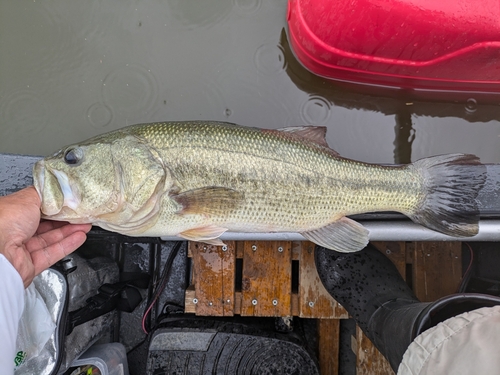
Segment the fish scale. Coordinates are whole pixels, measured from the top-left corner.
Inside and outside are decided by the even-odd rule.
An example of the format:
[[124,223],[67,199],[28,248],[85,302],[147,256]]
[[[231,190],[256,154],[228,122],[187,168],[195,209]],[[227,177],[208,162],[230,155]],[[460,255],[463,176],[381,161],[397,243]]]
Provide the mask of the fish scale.
[[[225,231],[250,232],[299,232],[312,241],[337,251],[356,251],[368,242],[368,233],[363,227],[345,216],[364,212],[395,211],[403,213],[416,222],[445,233],[467,236],[477,233],[477,204],[474,199],[485,178],[478,158],[472,155],[456,154],[427,158],[406,166],[380,166],[343,158],[327,147],[322,127],[302,127],[273,130],[245,127],[227,123],[191,121],[133,125],[65,148],[56,155],[45,159],[42,167],[35,166],[35,183],[43,199],[45,190],[42,185],[52,181],[49,189],[58,189],[50,169],[62,171],[74,185],[74,191],[81,193],[81,210],[70,211],[63,205],[59,214],[47,216],[76,221],[86,219],[104,228],[131,235],[162,236],[178,235],[187,239],[220,244],[219,236]],[[86,203],[107,200],[96,196],[102,187],[92,185],[88,180],[102,184],[103,176],[85,175],[85,164],[99,162],[107,169],[108,186],[116,186],[115,196],[122,197],[115,212],[107,213],[104,220],[98,215],[99,207],[85,207]],[[85,155],[77,167],[64,165],[64,157],[69,152]],[[103,159],[103,145],[107,145],[112,162]],[[133,205],[128,201],[124,196],[133,196]]]

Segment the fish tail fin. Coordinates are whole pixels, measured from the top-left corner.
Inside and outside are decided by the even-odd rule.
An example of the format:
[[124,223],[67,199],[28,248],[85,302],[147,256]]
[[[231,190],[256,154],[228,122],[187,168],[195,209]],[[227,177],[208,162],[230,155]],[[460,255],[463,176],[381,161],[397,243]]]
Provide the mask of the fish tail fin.
[[460,237],[470,237],[478,234],[479,211],[476,198],[486,179],[486,168],[475,155],[465,154],[449,154],[422,159],[412,164],[411,168],[417,168],[423,177],[426,191],[425,197],[415,211],[407,215],[414,221],[426,227],[451,236]]

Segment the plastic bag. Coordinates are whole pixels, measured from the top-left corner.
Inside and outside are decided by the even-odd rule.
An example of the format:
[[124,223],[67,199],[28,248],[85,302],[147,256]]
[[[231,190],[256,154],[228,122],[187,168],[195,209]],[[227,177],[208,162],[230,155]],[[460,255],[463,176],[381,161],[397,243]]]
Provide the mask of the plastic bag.
[[15,368],[18,369],[28,360],[38,355],[54,332],[56,326],[49,312],[45,302],[35,286],[35,283],[31,283],[29,287],[25,290],[25,301],[24,310],[19,323],[18,333],[16,347]]

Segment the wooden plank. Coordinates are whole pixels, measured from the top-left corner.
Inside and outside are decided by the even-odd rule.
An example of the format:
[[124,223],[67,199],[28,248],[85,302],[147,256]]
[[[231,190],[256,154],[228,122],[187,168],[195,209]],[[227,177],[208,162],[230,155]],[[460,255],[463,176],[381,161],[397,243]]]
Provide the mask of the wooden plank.
[[356,367],[357,371],[356,372],[357,375],[393,375],[395,374],[389,363],[385,358],[365,335],[359,327],[356,327],[356,346],[355,351],[357,360]]
[[225,247],[219,247],[207,244],[196,242],[189,242],[189,246],[193,261],[193,281],[196,296],[195,311],[197,315],[212,316],[233,316],[235,287],[234,283],[236,250],[234,241],[227,241]]
[[244,248],[242,277],[242,289],[241,316],[291,316],[291,241],[244,241]]
[[292,293],[291,298],[291,306],[292,316],[299,316],[300,312],[299,311],[299,297],[297,293]]
[[339,344],[340,324],[340,320],[336,319],[319,319],[317,328],[318,336],[318,349],[319,355],[320,375],[339,375]]
[[185,294],[185,312],[188,313],[195,313],[196,311],[196,304],[193,302],[197,301],[194,286],[195,285],[191,285],[186,289]]
[[422,302],[427,302],[434,301],[442,297],[456,292],[461,280],[462,274],[462,267],[461,246],[461,242],[418,242],[414,244],[413,259],[413,278],[412,283],[415,294]]
[[348,318],[348,313],[329,293],[322,284],[316,269],[314,254],[315,245],[310,242],[302,242],[300,254],[299,267],[299,316],[303,318],[327,318],[344,319]]
[[235,292],[234,300],[235,300],[234,310],[234,314],[242,315],[241,314],[241,309],[242,293],[240,292]]
[[398,270],[402,277],[406,280],[406,246],[405,242],[393,242],[377,241],[375,242],[371,242],[379,251],[385,255],[391,260]]
[[301,249],[303,245],[303,241],[293,241],[292,244],[292,260],[297,261],[301,260],[300,259],[300,255]]

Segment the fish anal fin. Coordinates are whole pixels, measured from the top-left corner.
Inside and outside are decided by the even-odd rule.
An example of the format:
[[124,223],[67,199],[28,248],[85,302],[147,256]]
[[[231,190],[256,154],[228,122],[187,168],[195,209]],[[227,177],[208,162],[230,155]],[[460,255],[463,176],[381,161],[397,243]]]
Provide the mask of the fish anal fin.
[[175,202],[181,206],[180,210],[176,213],[181,214],[193,214],[216,215],[220,215],[227,214],[227,212],[236,208],[243,202],[244,194],[233,189],[222,187],[205,187],[203,188],[195,189],[170,196]]
[[362,250],[369,243],[368,235],[369,231],[363,226],[355,221],[346,217],[343,217],[336,221],[318,229],[301,233],[305,238],[321,246],[335,251],[348,253]]
[[208,225],[201,227],[192,229],[184,231],[178,234],[184,239],[193,241],[202,242],[217,246],[225,245],[218,237],[228,230],[225,228],[219,227],[215,225]]

